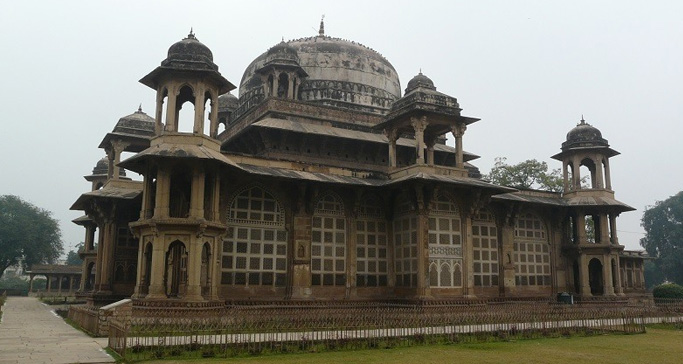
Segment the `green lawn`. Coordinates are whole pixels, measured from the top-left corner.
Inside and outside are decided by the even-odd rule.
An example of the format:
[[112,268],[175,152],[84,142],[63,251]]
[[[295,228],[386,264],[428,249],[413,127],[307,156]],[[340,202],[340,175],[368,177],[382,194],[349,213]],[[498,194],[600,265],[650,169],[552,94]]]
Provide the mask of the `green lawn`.
[[176,363],[183,364],[200,362],[205,363],[305,363],[345,364],[356,363],[378,364],[467,363],[567,363],[571,364],[582,363],[600,364],[609,363],[683,363],[683,331],[649,327],[646,334],[628,335],[605,335],[580,337],[522,340],[514,342],[502,342],[474,344],[440,345],[418,346],[402,348],[317,353],[297,354],[288,354],[239,358],[178,361],[152,361],[146,363]]

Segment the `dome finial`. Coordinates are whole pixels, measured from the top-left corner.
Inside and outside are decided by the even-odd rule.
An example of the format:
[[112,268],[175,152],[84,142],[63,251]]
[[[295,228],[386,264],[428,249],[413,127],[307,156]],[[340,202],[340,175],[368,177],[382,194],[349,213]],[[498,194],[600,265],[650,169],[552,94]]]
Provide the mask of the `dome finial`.
[[141,103],[139,105],[138,112],[142,112]]
[[324,31],[324,19],[325,15],[323,14],[321,19],[319,31],[319,36],[325,36]]
[[419,70],[419,74],[422,75],[422,71],[420,67]]
[[195,36],[193,32],[193,27],[191,27],[190,31],[187,38],[194,39],[195,39]]
[[582,114],[581,116],[580,125],[582,125],[586,124],[584,119],[584,115]]

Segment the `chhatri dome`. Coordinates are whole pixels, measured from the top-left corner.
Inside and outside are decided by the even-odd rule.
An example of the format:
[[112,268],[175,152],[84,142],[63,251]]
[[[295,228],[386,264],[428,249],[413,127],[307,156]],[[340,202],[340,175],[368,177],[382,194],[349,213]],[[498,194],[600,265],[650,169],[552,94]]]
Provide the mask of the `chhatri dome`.
[[274,61],[296,63],[307,74],[302,80],[296,96],[299,100],[382,114],[390,108],[392,103],[401,97],[400,82],[396,71],[389,61],[376,51],[353,41],[328,36],[324,34],[324,25],[321,21],[320,31],[317,36],[281,42],[260,55],[246,67],[239,88],[239,96],[241,101],[260,91],[266,81],[259,71]]
[[585,122],[582,116],[581,122],[567,133],[566,141],[562,143],[562,150],[579,147],[593,147],[597,146],[604,147],[609,147],[608,141],[602,137],[600,130]]

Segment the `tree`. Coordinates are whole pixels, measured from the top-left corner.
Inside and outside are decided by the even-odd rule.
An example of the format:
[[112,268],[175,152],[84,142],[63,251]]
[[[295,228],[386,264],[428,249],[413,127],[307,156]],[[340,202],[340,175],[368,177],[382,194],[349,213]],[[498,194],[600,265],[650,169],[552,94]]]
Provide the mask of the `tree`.
[[640,241],[641,246],[643,246],[651,256],[656,258],[655,262],[655,266],[659,268],[667,280],[683,285],[683,191],[679,193],[663,201],[657,201],[654,206],[647,207],[641,220],[641,225],[645,229],[646,235]]
[[662,284],[655,287],[654,288],[652,293],[654,298],[683,299],[683,286],[675,284],[669,283],[667,284]]
[[50,212],[25,201],[16,196],[6,195],[0,197],[0,278],[7,267],[20,263],[29,268],[32,264],[51,263],[61,255],[62,249],[61,232],[57,221],[52,217]]
[[65,264],[68,265],[81,265],[83,261],[80,257],[78,253],[83,247],[84,243],[81,242],[75,246],[74,250],[72,250],[68,252]]
[[540,162],[534,159],[527,160],[514,165],[510,165],[506,163],[506,158],[502,157],[495,158],[494,166],[489,173],[484,177],[493,183],[514,188],[527,189],[533,188],[538,189],[556,192],[562,192],[564,184],[560,169],[554,169],[548,172],[548,166],[546,162]]

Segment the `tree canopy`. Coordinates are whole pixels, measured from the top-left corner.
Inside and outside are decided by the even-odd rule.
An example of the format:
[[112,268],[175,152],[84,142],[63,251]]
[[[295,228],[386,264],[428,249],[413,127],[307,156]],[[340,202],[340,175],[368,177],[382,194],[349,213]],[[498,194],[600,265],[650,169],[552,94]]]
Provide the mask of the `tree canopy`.
[[68,265],[81,265],[83,261],[80,257],[78,253],[84,246],[84,245],[83,241],[75,246],[74,250],[71,250],[68,252],[65,264]]
[[645,230],[646,234],[640,241],[641,246],[645,248],[650,255],[657,258],[654,263],[661,271],[666,279],[679,284],[683,284],[683,191],[663,201],[656,202],[654,206],[647,207],[642,217],[641,224]]
[[540,162],[535,159],[531,159],[512,165],[507,164],[506,158],[502,157],[495,158],[495,165],[485,177],[493,183],[506,186],[523,189],[538,189],[556,192],[562,192],[564,184],[560,169],[548,170],[548,166],[546,162]]
[[52,217],[50,212],[25,201],[16,196],[4,195],[0,197],[0,276],[1,278],[6,268],[21,262],[25,267],[29,267],[33,264],[52,263],[58,258],[62,251],[61,231],[57,221]]

